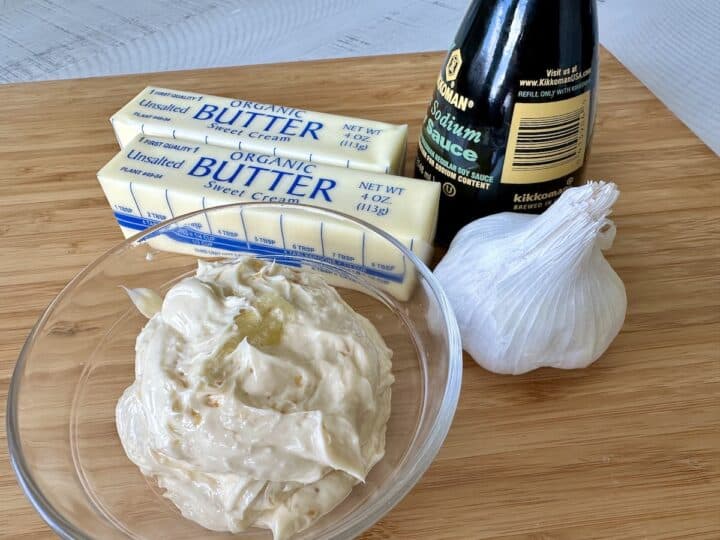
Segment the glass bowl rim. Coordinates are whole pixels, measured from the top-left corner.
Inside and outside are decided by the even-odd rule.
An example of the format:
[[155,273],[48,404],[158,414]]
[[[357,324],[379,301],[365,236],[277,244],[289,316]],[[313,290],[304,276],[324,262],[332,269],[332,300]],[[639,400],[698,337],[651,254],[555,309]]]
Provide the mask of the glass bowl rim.
[[28,353],[38,333],[61,300],[65,299],[94,269],[110,257],[121,252],[145,237],[173,224],[184,221],[194,216],[231,208],[257,208],[300,209],[314,214],[330,216],[334,219],[367,229],[389,242],[403,253],[422,276],[438,304],[447,333],[449,363],[447,379],[435,420],[414,462],[404,464],[408,469],[400,481],[391,485],[387,491],[368,506],[363,506],[349,515],[346,521],[333,527],[329,532],[331,537],[336,538],[357,536],[382,519],[414,486],[429,467],[439,451],[447,435],[455,413],[460,393],[462,373],[462,350],[460,334],[453,310],[441,286],[429,268],[412,252],[391,235],[370,223],[341,212],[303,204],[263,202],[241,202],[206,208],[174,217],[147,228],[113,246],[91,262],[70,280],[47,306],[31,330],[22,347],[12,375],[8,391],[6,411],[6,431],[10,463],[23,492],[43,519],[58,536],[65,539],[94,540],[78,529],[49,502],[35,482],[32,474],[24,459],[17,419],[18,398]]

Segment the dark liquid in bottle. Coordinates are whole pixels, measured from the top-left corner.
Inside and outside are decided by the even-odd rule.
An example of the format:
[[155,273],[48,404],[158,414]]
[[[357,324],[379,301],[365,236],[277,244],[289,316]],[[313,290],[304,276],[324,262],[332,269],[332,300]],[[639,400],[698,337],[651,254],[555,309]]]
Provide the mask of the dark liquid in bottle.
[[546,209],[566,189],[581,179],[594,122],[598,68],[597,21],[595,0],[473,0],[439,75],[422,129],[414,176],[443,183],[437,237],[438,244],[447,244],[461,227],[474,219],[502,211],[538,213]]

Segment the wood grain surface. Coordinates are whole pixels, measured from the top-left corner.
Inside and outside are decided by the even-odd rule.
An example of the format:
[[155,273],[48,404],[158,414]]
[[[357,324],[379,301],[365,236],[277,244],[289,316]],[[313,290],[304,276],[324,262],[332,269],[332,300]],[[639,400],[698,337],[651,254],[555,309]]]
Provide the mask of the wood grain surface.
[[[446,443],[424,478],[396,508],[364,535],[363,539],[400,538],[435,539],[720,538],[720,160],[611,56],[603,51],[598,118],[588,176],[616,181],[622,192],[614,217],[619,233],[608,258],[628,287],[629,307],[625,327],[606,354],[589,369],[569,372],[545,369],[519,377],[491,375],[466,358],[460,405]],[[0,404],[0,535],[9,538],[52,538],[52,534],[21,493],[9,466],[5,437],[5,399],[14,364],[27,333],[46,305],[73,275],[122,238],[94,174],[118,150],[107,118],[147,83],[410,124],[409,163],[415,155],[417,134],[442,56],[435,53],[14,85],[0,87]]]

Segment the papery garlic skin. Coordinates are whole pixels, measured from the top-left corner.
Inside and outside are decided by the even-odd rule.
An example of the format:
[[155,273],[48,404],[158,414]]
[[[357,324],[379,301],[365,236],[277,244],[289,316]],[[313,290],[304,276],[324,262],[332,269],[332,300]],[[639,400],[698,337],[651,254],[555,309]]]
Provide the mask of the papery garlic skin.
[[458,320],[464,348],[480,366],[497,373],[520,374],[545,366],[566,369],[586,367],[600,357],[620,331],[625,318],[627,299],[623,283],[601,252],[613,244],[615,226],[607,217],[619,193],[614,183],[592,182],[585,185],[569,189],[542,215],[501,213],[476,220],[461,229],[434,273],[444,288]]

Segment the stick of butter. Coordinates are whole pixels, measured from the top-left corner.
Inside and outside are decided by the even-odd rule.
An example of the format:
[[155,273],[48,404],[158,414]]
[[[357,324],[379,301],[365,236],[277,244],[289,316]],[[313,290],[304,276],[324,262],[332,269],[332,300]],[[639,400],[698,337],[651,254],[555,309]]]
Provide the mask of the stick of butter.
[[[417,272],[397,246],[378,234],[347,223],[330,216],[314,219],[305,209],[295,205],[251,205],[242,207],[224,206],[201,211],[143,240],[153,249],[167,252],[187,254],[198,257],[231,258],[244,254],[251,254],[259,258],[276,261],[289,266],[304,267],[323,273],[326,281],[334,286],[365,290],[368,283],[404,302],[410,297],[418,280]],[[413,245],[412,240],[402,240],[406,248]],[[431,251],[421,249],[426,260]],[[222,233],[213,234],[209,230]]]
[[119,145],[123,148],[138,134],[164,137],[214,145],[249,152],[257,152],[356,169],[394,174],[401,173],[405,158],[407,134],[407,126],[308,111],[291,107],[272,105],[148,86],[113,116],[111,120]]
[[[124,235],[128,237],[161,221],[192,212],[235,202],[276,202],[324,207],[362,219],[391,234],[425,262],[430,260],[437,219],[440,185],[432,182],[341,168],[301,160],[139,135],[98,172],[98,178]],[[381,237],[341,223],[315,221],[298,212],[269,213],[261,207],[241,212],[210,213],[197,216],[166,238],[154,240],[159,249],[171,249],[191,252],[203,256],[226,256],[233,251],[253,252],[282,258],[297,255],[314,258],[320,266],[327,264],[349,268],[364,274],[397,297],[407,297],[415,281],[402,252]]]

